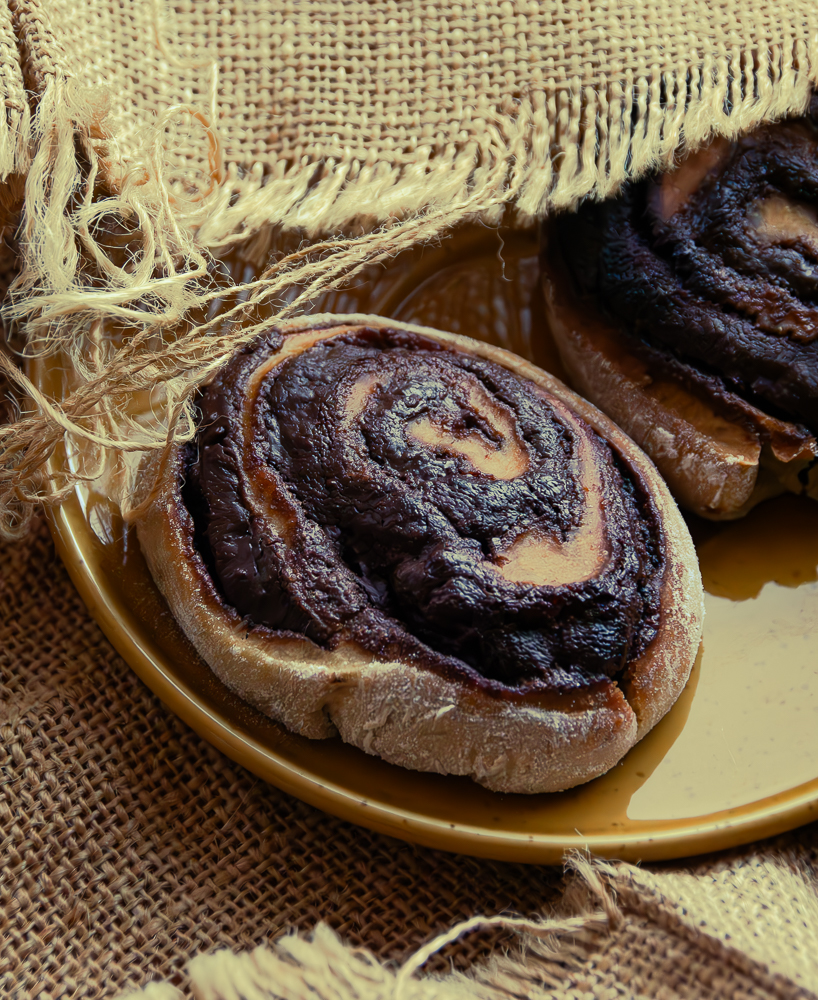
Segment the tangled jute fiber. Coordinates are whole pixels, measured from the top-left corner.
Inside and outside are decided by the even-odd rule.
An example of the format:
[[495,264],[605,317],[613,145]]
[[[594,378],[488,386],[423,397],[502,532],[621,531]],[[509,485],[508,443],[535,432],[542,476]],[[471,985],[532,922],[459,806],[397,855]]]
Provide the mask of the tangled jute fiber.
[[[818,823],[761,844],[698,861],[640,867],[610,863],[578,864],[566,890],[559,869],[483,860],[412,846],[334,818],[267,785],[199,737],[164,707],[119,657],[91,617],[57,558],[45,525],[40,520],[24,540],[0,543],[0,996],[9,1000],[114,1000],[154,984],[139,1000],[239,1000],[391,1000],[462,996],[489,1000],[813,1000],[818,994]],[[486,918],[523,918],[504,936]]]
[[[198,385],[259,329],[259,307],[272,321],[303,309],[314,296],[410,246],[441,238],[467,218],[494,224],[507,209],[523,220],[573,206],[581,197],[608,197],[625,179],[668,164],[712,134],[733,135],[765,120],[803,111],[818,73],[818,9],[812,0],[771,5],[761,0],[552,0],[364,0],[181,0],[171,6],[154,0],[13,0],[0,4],[0,69],[5,38],[17,36],[19,59],[0,80],[6,91],[6,129],[0,120],[0,173],[26,175],[19,236],[23,267],[4,313],[19,335],[14,347],[25,354],[63,354],[74,375],[63,399],[48,398],[1,352],[0,364],[21,395],[24,415],[0,431],[0,528],[6,535],[24,532],[35,504],[63,499],[81,477],[94,477],[106,451],[160,449],[192,432],[191,399]],[[258,266],[259,277],[227,295],[216,283],[213,255],[238,244]],[[127,418],[128,400],[148,387],[154,392],[157,421],[150,428]],[[299,234],[295,252],[268,258],[276,231]],[[62,446],[84,458],[67,469],[48,465]],[[30,123],[19,82],[34,96]],[[224,315],[207,315],[216,302]]]

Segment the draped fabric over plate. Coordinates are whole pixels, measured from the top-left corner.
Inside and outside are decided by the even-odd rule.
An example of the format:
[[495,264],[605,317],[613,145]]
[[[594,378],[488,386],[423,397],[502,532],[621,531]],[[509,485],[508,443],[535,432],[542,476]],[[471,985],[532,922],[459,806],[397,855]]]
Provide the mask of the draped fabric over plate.
[[[24,270],[7,310],[34,352],[66,351],[82,377],[56,413],[19,374],[8,373],[37,406],[5,434],[6,467],[0,470],[0,525],[6,533],[22,530],[34,504],[66,496],[78,472],[55,477],[46,462],[64,438],[92,440],[103,451],[162,447],[162,437],[190,433],[190,398],[210,370],[243,342],[241,332],[214,343],[203,336],[213,328],[199,321],[212,291],[207,253],[238,242],[260,270],[267,260],[273,226],[296,230],[307,242],[346,234],[281,262],[240,294],[245,305],[286,298],[295,286],[313,293],[346,281],[362,267],[443,235],[469,217],[496,223],[510,205],[522,220],[613,193],[623,180],[671,163],[681,147],[693,147],[713,133],[728,135],[805,107],[817,76],[818,14],[812,0],[793,0],[773,8],[759,0],[609,3],[604,0],[540,3],[535,0],[365,0],[244,0],[163,4],[147,0],[16,0],[11,9],[24,82],[34,96],[34,120],[26,137],[23,117],[19,164],[30,159],[22,228]],[[153,385],[165,393],[156,409],[160,430],[129,425],[119,418],[131,395]],[[139,354],[95,348],[93,339],[110,324],[138,336]],[[131,240],[125,255],[112,250],[112,233]],[[16,99],[9,89],[6,114],[13,117]]]

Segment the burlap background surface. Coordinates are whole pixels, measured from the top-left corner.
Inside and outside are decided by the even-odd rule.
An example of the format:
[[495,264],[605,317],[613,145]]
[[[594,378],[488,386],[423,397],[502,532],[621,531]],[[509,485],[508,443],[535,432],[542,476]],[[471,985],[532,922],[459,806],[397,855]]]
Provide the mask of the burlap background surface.
[[481,912],[517,911],[534,914],[557,895],[558,871],[488,863],[409,846],[330,817],[275,790],[227,759],[176,719],[131,672],[90,617],[55,553],[43,523],[29,538],[0,548],[0,997],[115,997],[127,987],[177,973],[192,954],[222,946],[245,948],[269,940],[292,926],[306,931],[323,919],[354,944],[365,944],[380,956],[403,956],[449,924]]
[[[320,931],[313,945],[232,957],[295,929],[308,934],[323,920],[350,946],[365,946],[380,960],[400,962],[435,935],[466,918],[499,913],[550,916],[564,890],[561,870],[490,862],[414,847],[334,819],[277,791],[234,764],[177,720],[138,680],[93,623],[57,558],[42,522],[29,538],[0,545],[0,993],[14,1000],[115,997],[153,981],[171,981],[156,997],[189,996],[188,960],[199,953],[229,952],[193,965],[199,997],[245,1000],[395,997],[394,973],[372,964]],[[595,874],[620,908],[611,922],[594,894],[582,893],[566,912],[601,912],[570,927],[551,943],[528,939],[522,958],[509,934],[477,932],[450,946],[425,971],[441,976],[452,965],[472,978],[412,986],[403,996],[453,996],[563,998],[800,998],[818,996],[818,901],[810,875],[818,856],[818,827],[807,827],[775,842],[686,865],[604,868]]]

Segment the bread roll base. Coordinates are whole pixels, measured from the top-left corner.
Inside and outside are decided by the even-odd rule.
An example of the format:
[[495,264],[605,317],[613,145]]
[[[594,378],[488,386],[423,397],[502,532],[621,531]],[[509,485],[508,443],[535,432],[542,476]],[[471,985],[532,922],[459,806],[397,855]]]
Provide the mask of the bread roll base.
[[[556,791],[578,785],[608,770],[667,713],[683,689],[699,647],[703,615],[703,595],[695,550],[677,507],[653,465],[610,420],[559,381],[509,352],[465,338],[368,315],[304,317],[277,327],[284,334],[316,329],[348,331],[360,326],[408,330],[495,362],[534,382],[564,402],[633,463],[646,480],[663,522],[666,541],[666,566],[662,587],[659,632],[643,656],[631,664],[619,686],[614,681],[577,695],[556,693],[508,700],[442,677],[432,670],[397,662],[381,662],[351,642],[328,652],[306,638],[280,635],[261,626],[248,630],[245,621],[222,601],[193,543],[193,522],[180,500],[178,486],[179,449],[172,454],[160,478],[157,496],[137,523],[138,537],[149,567],[175,618],[214,673],[237,694],[294,732],[315,739],[335,736],[387,761],[410,769],[468,776],[494,791],[532,793]],[[150,456],[142,463],[134,502],[138,504],[150,494],[159,470],[159,456]]]

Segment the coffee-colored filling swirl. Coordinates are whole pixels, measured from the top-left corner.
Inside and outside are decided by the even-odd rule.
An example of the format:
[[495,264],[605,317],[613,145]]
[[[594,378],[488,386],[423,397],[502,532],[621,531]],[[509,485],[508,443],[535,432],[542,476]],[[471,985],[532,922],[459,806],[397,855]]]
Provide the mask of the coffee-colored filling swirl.
[[560,245],[578,289],[598,302],[658,374],[670,375],[719,405],[726,415],[757,426],[764,436],[786,433],[756,411],[799,424],[818,434],[818,135],[812,115],[804,118],[764,127],[737,142],[718,141],[689,158],[678,170],[627,187],[619,197],[601,204],[585,204],[575,216],[565,215],[557,223]]
[[300,633],[326,648],[350,641],[382,659],[398,658],[479,684],[500,694],[534,688],[569,690],[619,675],[656,635],[664,545],[656,510],[637,473],[563,403],[499,365],[414,334],[359,330],[329,337],[318,331],[259,344],[234,360],[202,394],[200,431],[186,452],[182,495],[194,522],[196,544],[222,598],[253,627]]

